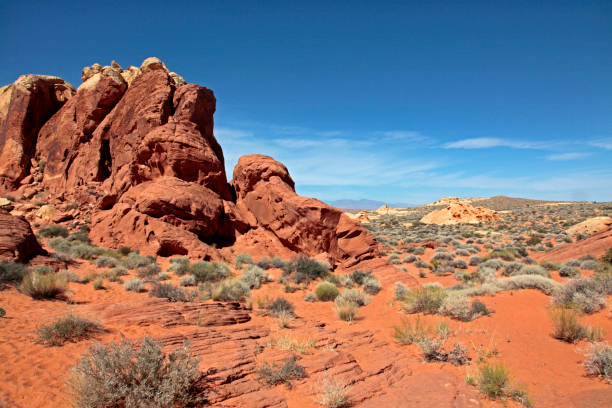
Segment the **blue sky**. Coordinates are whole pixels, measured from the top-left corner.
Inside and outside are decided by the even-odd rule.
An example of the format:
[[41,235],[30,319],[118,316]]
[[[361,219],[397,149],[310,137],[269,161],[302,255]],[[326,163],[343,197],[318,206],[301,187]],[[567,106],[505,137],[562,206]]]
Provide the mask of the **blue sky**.
[[187,80],[213,89],[217,97],[216,134],[224,150],[229,177],[240,154],[267,153],[286,164],[296,182],[299,193],[326,200],[365,198],[390,202],[425,203],[444,195],[475,196],[507,195],[560,200],[612,200],[612,1],[521,1],[283,2],[217,1],[160,3],[156,2],[0,2],[0,84],[8,84],[24,73],[55,74],[79,86],[81,67],[96,62],[107,64],[114,59],[123,66],[138,65],[148,56],[157,56]]

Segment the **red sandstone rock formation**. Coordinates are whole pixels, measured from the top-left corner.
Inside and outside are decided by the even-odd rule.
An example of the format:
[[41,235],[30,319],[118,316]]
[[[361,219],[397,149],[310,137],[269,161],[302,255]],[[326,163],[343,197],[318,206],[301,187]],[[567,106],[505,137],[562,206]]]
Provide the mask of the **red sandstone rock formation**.
[[[73,97],[71,88],[55,98],[55,104],[36,105],[34,126],[25,130],[26,108],[3,109],[0,147],[11,163],[6,172],[9,182],[0,184],[0,190],[14,191],[16,181],[25,180],[17,194],[35,195],[44,188],[60,201],[70,200],[93,205],[91,236],[94,243],[108,247],[129,246],[147,254],[169,255],[180,254],[206,258],[220,257],[215,247],[231,245],[237,240],[256,251],[261,243],[266,250],[283,249],[324,259],[335,265],[349,266],[373,256],[376,245],[372,236],[338,210],[317,200],[301,197],[295,193],[293,180],[284,166],[267,156],[255,155],[242,157],[234,172],[234,180],[228,185],[222,150],[213,133],[216,101],[212,90],[193,84],[188,84],[179,76],[168,71],[164,64],[156,58],[148,58],[139,68],[131,67],[125,70],[115,63],[105,67],[95,64],[82,70],[83,83]],[[33,177],[27,177],[31,158],[36,163],[44,163],[31,171],[43,184],[38,186]],[[10,100],[34,106],[37,98],[21,96]],[[66,84],[56,77],[51,83],[57,90]]]
[[586,238],[575,242],[563,245],[551,251],[546,253],[541,256],[541,260],[549,260],[557,262],[564,262],[571,259],[578,259],[583,256],[590,255],[599,258],[605,254],[608,249],[612,248],[612,225]]
[[44,254],[44,251],[39,244],[31,228],[29,223],[22,218],[14,216],[3,210],[0,210],[0,260],[15,262],[22,262],[30,259],[35,256]]
[[37,134],[43,125],[74,93],[73,86],[58,77],[38,75],[22,75],[13,84],[0,88],[0,188],[12,189],[17,187],[19,182],[28,174],[31,159],[35,151]]

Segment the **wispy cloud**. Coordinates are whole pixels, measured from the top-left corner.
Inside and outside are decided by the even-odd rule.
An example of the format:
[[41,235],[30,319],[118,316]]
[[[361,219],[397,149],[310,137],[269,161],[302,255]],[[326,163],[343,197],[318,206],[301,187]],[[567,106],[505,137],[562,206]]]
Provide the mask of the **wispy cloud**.
[[602,139],[594,141],[588,143],[592,146],[602,148],[608,150],[612,150],[612,139]]
[[390,131],[381,131],[376,133],[379,134],[385,139],[391,141],[421,141],[427,138],[417,131],[399,130],[392,130]]
[[507,147],[519,149],[538,149],[545,148],[547,144],[540,142],[535,142],[521,141],[497,138],[470,138],[444,144],[443,147],[447,149],[479,149],[499,147]]
[[224,139],[237,139],[248,138],[253,136],[252,132],[240,129],[231,128],[225,127],[215,127],[214,133],[217,138]]
[[566,153],[554,154],[549,155],[546,157],[548,160],[555,161],[565,161],[581,159],[585,158],[591,155],[590,153],[582,152],[570,152]]

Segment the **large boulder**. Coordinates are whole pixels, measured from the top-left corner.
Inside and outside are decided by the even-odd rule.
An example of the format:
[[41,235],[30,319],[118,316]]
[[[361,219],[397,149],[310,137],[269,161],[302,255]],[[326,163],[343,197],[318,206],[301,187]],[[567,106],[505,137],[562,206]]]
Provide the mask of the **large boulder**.
[[460,202],[452,202],[448,207],[430,212],[421,219],[420,222],[426,224],[449,225],[462,224],[464,223],[475,224],[483,222],[490,222],[500,220],[501,216],[496,211],[483,207],[475,207],[468,203]]
[[38,75],[21,75],[13,84],[0,88],[0,189],[11,190],[17,186],[20,180],[28,175],[30,163],[35,151],[38,132],[45,123],[75,92],[74,87],[62,79],[54,76]]
[[0,260],[14,262],[22,262],[27,261],[35,256],[44,254],[44,251],[38,242],[28,222],[23,218],[14,216],[5,211],[0,209]]
[[271,232],[289,249],[312,256],[326,257],[334,265],[349,267],[362,260],[373,257],[376,252],[375,238],[356,222],[345,215],[338,209],[315,199],[298,196],[294,188],[294,183],[285,166],[268,156],[255,154],[241,157],[234,170],[232,184],[236,193],[238,207],[245,209],[253,215],[258,226]]

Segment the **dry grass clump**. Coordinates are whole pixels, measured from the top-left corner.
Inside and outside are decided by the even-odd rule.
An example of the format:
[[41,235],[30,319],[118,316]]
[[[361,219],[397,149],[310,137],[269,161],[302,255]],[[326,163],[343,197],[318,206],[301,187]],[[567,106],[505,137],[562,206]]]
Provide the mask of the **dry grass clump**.
[[196,403],[199,399],[194,386],[201,375],[198,370],[199,360],[191,356],[191,349],[186,345],[168,354],[163,351],[159,344],[145,337],[138,347],[126,340],[105,345],[97,344],[89,348],[88,354],[78,361],[72,371],[68,383],[78,408],[105,407],[184,407]]
[[586,355],[586,359],[583,363],[586,369],[588,375],[594,375],[602,378],[607,382],[612,383],[612,347],[606,343],[596,343],[590,344]]
[[125,291],[142,292],[144,289],[144,284],[142,280],[137,278],[126,281],[124,284]]
[[297,356],[291,356],[280,365],[271,365],[266,362],[255,371],[258,381],[269,386],[272,386],[284,383],[288,388],[292,388],[291,380],[296,379],[301,379],[307,376],[303,367],[297,363]]
[[422,312],[426,314],[433,314],[437,313],[447,295],[445,290],[440,284],[425,284],[427,285],[410,290],[404,298],[405,305],[404,306],[404,310],[409,313],[415,313]]
[[581,340],[586,338],[593,341],[601,339],[603,336],[603,331],[599,328],[590,328],[582,325],[580,321],[581,315],[579,311],[571,308],[563,307],[559,307],[551,310],[551,319],[553,323],[553,336],[558,339],[571,343]]
[[579,278],[571,280],[561,287],[554,297],[554,304],[558,306],[575,307],[587,314],[593,313],[605,308],[606,304],[605,296],[608,291],[606,281],[600,279],[586,278]]
[[338,317],[339,318],[344,321],[351,322],[354,320],[356,314],[359,307],[357,304],[349,300],[341,299],[335,302],[334,309]]
[[89,338],[93,333],[102,329],[99,325],[88,320],[74,315],[69,315],[64,318],[60,318],[51,324],[42,326],[38,328],[38,341],[42,344],[50,346],[60,346],[67,342],[75,342],[80,340]]
[[327,377],[325,377],[321,383],[319,396],[317,402],[327,408],[341,408],[349,406],[348,391],[349,387],[339,380]]
[[513,387],[511,381],[508,369],[502,361],[495,364],[487,362],[479,367],[479,373],[475,381],[470,377],[466,377],[466,382],[474,384],[476,382],[481,392],[485,394],[488,398],[492,400],[510,398],[520,403],[524,406],[530,408],[532,405],[527,392],[523,387]]
[[30,272],[23,277],[20,287],[21,292],[35,299],[48,299],[57,298],[63,295],[67,288],[67,282],[63,276],[53,273]]
[[393,326],[393,336],[396,342],[407,345],[418,343],[427,337],[431,330],[429,326],[427,326],[425,322],[421,320],[419,315],[413,322],[402,319],[400,326]]

